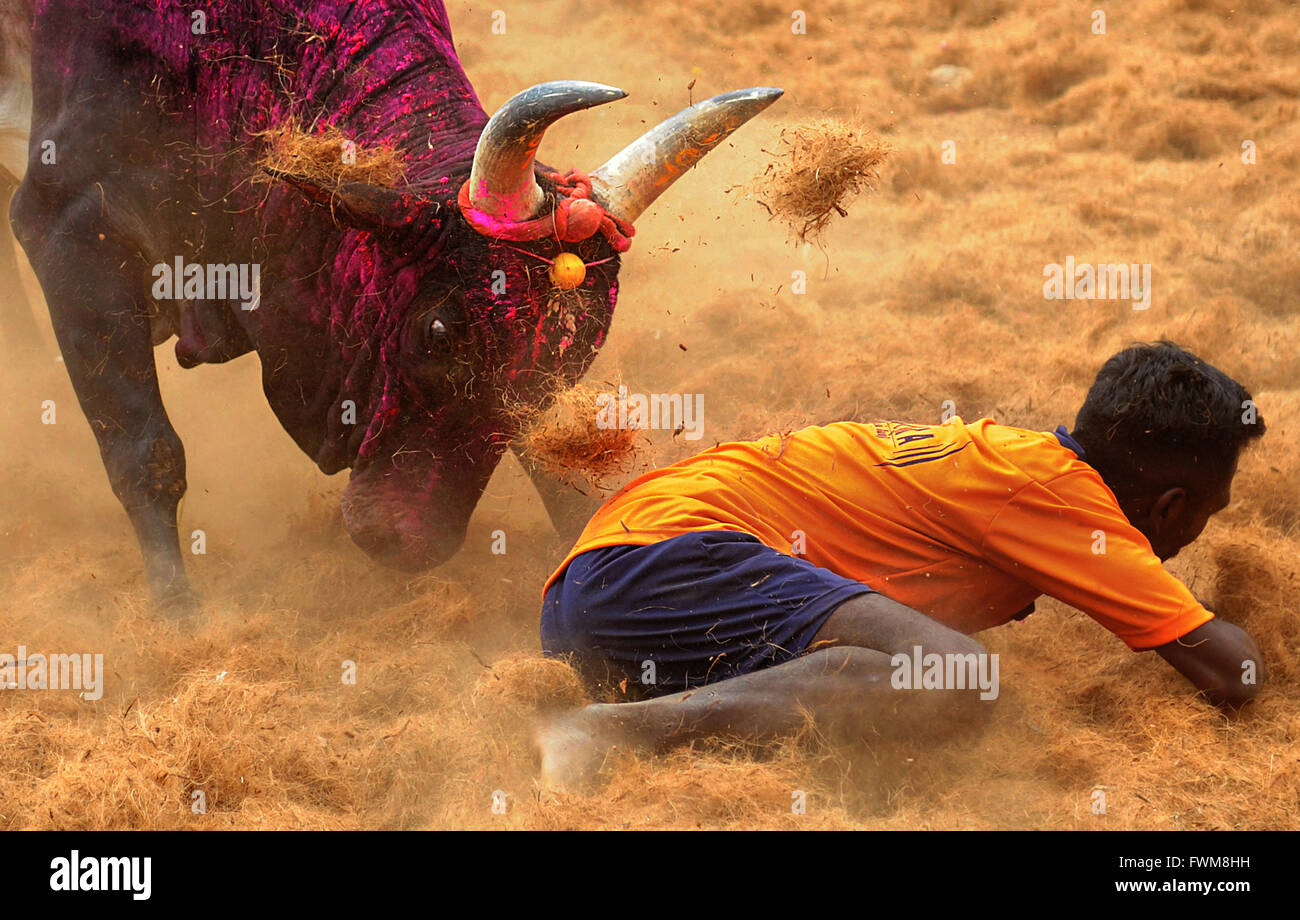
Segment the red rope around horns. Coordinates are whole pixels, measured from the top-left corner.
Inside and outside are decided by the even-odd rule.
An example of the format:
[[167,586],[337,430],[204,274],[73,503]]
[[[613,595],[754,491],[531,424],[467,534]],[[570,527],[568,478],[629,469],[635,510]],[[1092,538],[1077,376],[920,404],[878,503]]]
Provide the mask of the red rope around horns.
[[493,238],[516,241],[532,241],[551,236],[562,242],[576,242],[587,239],[597,232],[603,233],[613,249],[620,253],[629,251],[635,230],[630,223],[611,214],[591,198],[592,186],[590,177],[574,168],[563,174],[548,171],[543,174],[553,180],[559,199],[551,213],[526,221],[516,222],[495,218],[473,207],[468,180],[461,186],[458,197],[459,208],[466,219],[479,233]]

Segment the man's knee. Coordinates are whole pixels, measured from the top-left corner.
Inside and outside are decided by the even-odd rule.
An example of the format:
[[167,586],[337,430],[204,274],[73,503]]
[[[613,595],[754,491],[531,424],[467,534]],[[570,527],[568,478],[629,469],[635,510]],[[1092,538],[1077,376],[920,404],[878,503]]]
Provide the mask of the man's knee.
[[981,643],[969,636],[954,632],[925,653],[938,656],[927,661],[927,667],[936,670],[942,666],[942,709],[960,720],[960,727],[979,728],[990,718],[1000,693],[1000,668],[998,655],[987,651]]
[[991,716],[1000,692],[1000,669],[998,655],[988,652],[980,642],[969,636],[951,630],[890,656],[891,688],[908,699],[912,708],[934,720],[936,728],[950,730],[981,727]]
[[949,630],[944,635],[930,640],[924,647],[925,653],[935,653],[945,656],[955,656],[962,657],[974,655],[978,658],[987,654],[983,645],[972,637],[954,630]]
[[854,597],[840,605],[818,631],[814,641],[831,642],[887,652],[911,654],[917,646],[927,653],[950,654],[984,653],[982,646],[973,639],[919,611],[878,593],[873,592]]
[[855,646],[840,645],[815,651],[804,657],[805,666],[820,680],[833,677],[835,682],[824,684],[825,699],[857,700],[856,706],[837,711],[824,726],[834,734],[848,737],[909,739],[950,737],[983,727],[992,714],[998,694],[996,662],[976,640],[961,636],[946,644],[932,644],[917,651],[891,654]]

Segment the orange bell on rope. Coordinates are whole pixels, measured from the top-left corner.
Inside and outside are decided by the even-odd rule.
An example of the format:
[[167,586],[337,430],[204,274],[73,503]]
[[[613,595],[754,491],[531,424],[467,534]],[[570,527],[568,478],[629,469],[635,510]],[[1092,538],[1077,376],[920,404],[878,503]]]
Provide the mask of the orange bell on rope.
[[582,284],[585,279],[586,267],[582,259],[574,253],[564,252],[556,256],[552,263],[549,275],[552,282],[558,288],[565,290],[573,290]]

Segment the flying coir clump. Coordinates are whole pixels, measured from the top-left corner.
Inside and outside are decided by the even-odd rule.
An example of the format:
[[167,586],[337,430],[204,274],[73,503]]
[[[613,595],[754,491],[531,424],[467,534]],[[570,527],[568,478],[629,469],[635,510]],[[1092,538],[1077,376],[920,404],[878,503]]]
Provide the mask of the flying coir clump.
[[874,190],[880,177],[878,168],[890,152],[887,144],[870,136],[866,129],[837,118],[827,117],[784,128],[772,161],[755,181],[754,194],[773,218],[787,226],[793,238],[800,244],[820,241],[834,215],[847,216],[847,205],[865,191]]
[[620,427],[602,424],[600,419],[617,414],[608,411],[607,401],[617,398],[618,386],[613,384],[596,385],[581,383],[558,391],[549,407],[539,411],[531,407],[516,408],[512,413],[521,427],[518,442],[527,458],[542,465],[558,477],[576,486],[589,485],[601,488],[613,477],[633,472],[644,466],[648,444],[643,431],[633,427]]

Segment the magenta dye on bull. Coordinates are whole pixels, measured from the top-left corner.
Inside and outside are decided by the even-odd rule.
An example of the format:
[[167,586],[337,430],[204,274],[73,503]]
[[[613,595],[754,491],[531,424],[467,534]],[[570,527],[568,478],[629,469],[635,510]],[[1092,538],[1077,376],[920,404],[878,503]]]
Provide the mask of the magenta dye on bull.
[[[516,435],[505,405],[546,399],[553,388],[579,379],[608,335],[618,290],[619,257],[635,220],[678,175],[781,94],[770,87],[738,91],[701,102],[655,128],[593,172],[560,175],[533,162],[544,130],[559,117],[622,98],[621,89],[571,81],[543,84],[516,95],[489,120],[458,61],[443,4],[426,0],[370,0],[354,3],[295,0],[217,0],[198,9],[174,0],[109,0],[90,6],[68,0],[37,2],[33,30],[33,150],[51,140],[60,154],[54,166],[32,159],[11,211],[16,230],[44,289],[67,368],[98,442],[111,484],[136,528],[154,594],[178,610],[194,604],[178,545],[176,510],[186,487],[184,452],[159,396],[152,346],[176,337],[175,357],[185,368],[258,352],[268,402],[294,441],[328,474],[351,468],[343,515],[352,538],[378,560],[410,570],[440,564],[455,552],[493,469]],[[338,129],[360,149],[393,148],[405,163],[405,181],[395,189],[351,181],[329,187],[306,175],[260,173],[268,132],[288,124]],[[176,265],[259,267],[256,309],[197,287],[179,300],[152,296],[151,267]],[[589,266],[580,285],[557,303],[545,262],[569,251]],[[530,469],[556,526],[575,517],[559,484]]]

